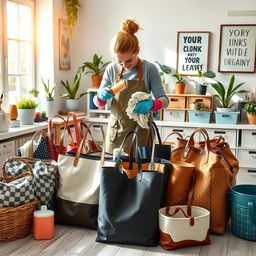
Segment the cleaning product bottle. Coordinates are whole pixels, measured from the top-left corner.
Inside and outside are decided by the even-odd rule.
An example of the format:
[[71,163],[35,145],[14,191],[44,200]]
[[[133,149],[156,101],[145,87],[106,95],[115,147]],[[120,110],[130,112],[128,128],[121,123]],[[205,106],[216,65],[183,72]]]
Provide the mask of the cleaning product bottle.
[[42,205],[40,210],[34,212],[34,238],[38,240],[43,240],[52,239],[54,236],[54,213],[52,210],[48,210],[46,205]]

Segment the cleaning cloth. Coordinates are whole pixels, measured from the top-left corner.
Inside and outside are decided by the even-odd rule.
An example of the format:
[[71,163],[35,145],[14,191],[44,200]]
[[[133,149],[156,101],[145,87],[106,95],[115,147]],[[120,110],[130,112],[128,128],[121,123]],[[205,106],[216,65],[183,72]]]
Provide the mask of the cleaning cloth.
[[134,109],[136,106],[138,102],[151,99],[151,95],[147,93],[143,92],[137,92],[133,93],[128,103],[128,108],[127,106],[126,112],[130,119],[134,119],[143,129],[149,129],[148,123],[149,117],[150,114],[139,114],[133,113]]

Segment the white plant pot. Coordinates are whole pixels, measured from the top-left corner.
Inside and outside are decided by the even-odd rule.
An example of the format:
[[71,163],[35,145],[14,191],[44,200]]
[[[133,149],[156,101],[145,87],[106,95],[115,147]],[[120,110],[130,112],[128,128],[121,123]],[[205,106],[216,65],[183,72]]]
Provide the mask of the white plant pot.
[[238,111],[234,108],[224,108],[218,107],[215,109],[219,112],[235,112]]
[[52,98],[46,98],[45,105],[46,103],[46,117],[48,117],[48,119],[52,117],[52,115],[53,117],[55,113],[54,110],[54,99]]
[[66,109],[69,111],[74,111],[79,110],[79,103],[80,103],[78,99],[66,99]]
[[21,125],[33,125],[34,121],[35,109],[18,109],[18,118],[20,121]]

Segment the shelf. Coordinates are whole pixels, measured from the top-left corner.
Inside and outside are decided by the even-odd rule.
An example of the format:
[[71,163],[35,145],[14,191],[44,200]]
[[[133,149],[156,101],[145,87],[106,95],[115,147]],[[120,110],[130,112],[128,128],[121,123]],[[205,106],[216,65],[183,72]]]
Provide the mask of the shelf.
[[88,113],[103,113],[108,114],[109,112],[109,115],[111,111],[109,110],[98,110],[100,109],[90,110],[89,108]]

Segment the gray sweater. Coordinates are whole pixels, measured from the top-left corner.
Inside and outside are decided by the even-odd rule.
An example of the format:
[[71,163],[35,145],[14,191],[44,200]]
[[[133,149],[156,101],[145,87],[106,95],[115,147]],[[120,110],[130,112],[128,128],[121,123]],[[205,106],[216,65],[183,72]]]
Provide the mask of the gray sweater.
[[[168,106],[169,102],[168,98],[165,93],[161,80],[161,78],[159,72],[154,64],[145,60],[142,61],[142,66],[143,80],[148,91],[148,92],[152,94],[154,99],[163,99],[164,101],[164,108]],[[100,89],[106,86],[113,85],[119,69],[121,67],[116,63],[112,63],[107,66],[107,67],[104,73],[102,83],[101,81]],[[121,78],[123,80],[137,80],[137,66],[129,70],[124,69]]]

